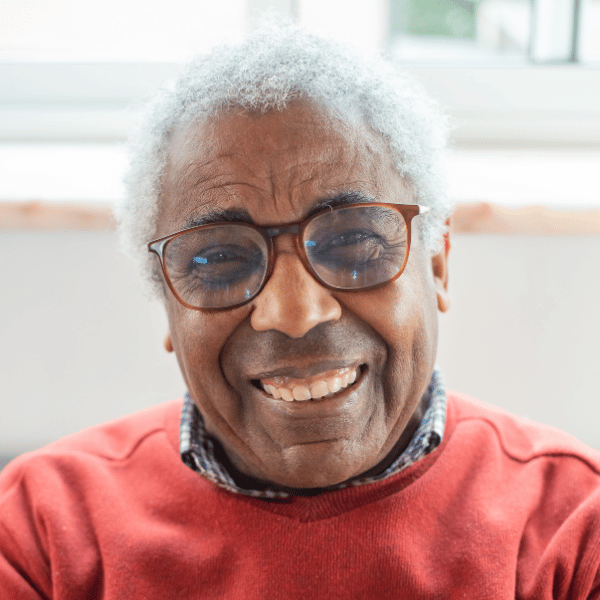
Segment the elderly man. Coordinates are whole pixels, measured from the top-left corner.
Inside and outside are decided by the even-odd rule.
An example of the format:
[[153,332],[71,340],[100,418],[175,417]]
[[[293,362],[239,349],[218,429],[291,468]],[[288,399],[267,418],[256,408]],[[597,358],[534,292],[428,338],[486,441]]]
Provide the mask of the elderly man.
[[21,599],[262,598],[600,598],[600,457],[559,432],[528,423],[447,390],[435,365],[438,329],[436,312],[448,309],[448,239],[445,226],[451,207],[444,193],[441,162],[446,132],[445,122],[435,106],[381,60],[366,61],[293,28],[261,31],[238,48],[222,48],[192,64],[174,89],[156,101],[138,138],[128,182],[129,196],[119,215],[124,238],[165,305],[169,326],[164,348],[176,354],[189,393],[184,399],[86,430],[15,461],[3,474],[0,486],[0,597]]

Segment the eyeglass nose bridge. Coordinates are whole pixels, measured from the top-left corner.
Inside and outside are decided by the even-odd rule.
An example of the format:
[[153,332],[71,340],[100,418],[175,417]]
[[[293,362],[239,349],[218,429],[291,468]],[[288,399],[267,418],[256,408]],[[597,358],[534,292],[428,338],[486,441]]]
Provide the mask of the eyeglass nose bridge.
[[263,231],[266,235],[271,240],[276,237],[286,234],[292,234],[297,235],[300,231],[300,224],[290,224],[288,225],[268,228],[264,228]]
[[273,272],[276,250],[275,252],[274,238],[287,234],[291,234],[295,236],[294,244],[300,260],[304,267],[308,272],[320,285],[325,284],[311,266],[307,256],[303,251],[302,245],[299,236],[303,229],[303,223],[290,223],[292,224],[281,225],[274,227],[262,227],[258,228],[267,239],[269,247],[268,256],[268,266],[264,281],[261,287],[261,292],[271,277]]

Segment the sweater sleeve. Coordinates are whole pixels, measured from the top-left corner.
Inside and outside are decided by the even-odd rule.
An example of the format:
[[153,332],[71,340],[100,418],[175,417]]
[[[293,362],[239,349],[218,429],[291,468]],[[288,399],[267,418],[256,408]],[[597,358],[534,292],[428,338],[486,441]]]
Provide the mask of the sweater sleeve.
[[587,600],[600,600],[600,568],[599,568],[596,574],[596,575],[591,593],[589,595]]
[[51,581],[49,563],[45,555],[43,536],[43,523],[37,515],[28,491],[24,469],[19,461],[8,465],[0,475],[0,598],[19,600],[51,599]]

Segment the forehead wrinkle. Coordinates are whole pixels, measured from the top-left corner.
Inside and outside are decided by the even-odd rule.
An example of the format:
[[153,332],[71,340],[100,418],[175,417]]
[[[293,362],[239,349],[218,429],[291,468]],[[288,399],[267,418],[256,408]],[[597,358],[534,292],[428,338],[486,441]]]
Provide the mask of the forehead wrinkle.
[[283,157],[279,160],[265,161],[264,166],[266,170],[265,177],[269,189],[264,188],[262,202],[270,202],[275,214],[288,213],[290,206],[298,214],[302,214],[306,196],[314,196],[314,192],[304,194],[302,188],[310,185],[322,176],[322,166],[319,161],[312,158],[294,161],[290,164],[288,155],[287,159]]
[[182,188],[182,193],[187,193],[208,183],[215,182],[214,184],[205,188],[209,190],[216,187],[225,187],[229,185],[242,184],[242,185],[247,183],[235,181],[247,174],[244,172],[240,173],[239,164],[235,166],[226,164],[222,166],[223,159],[233,158],[234,154],[229,152],[229,154],[217,157],[202,163],[191,161],[177,174],[176,186]]
[[248,181],[238,172],[233,171],[227,172],[220,171],[213,174],[203,174],[193,173],[198,176],[194,181],[185,186],[178,195],[182,205],[190,205],[195,209],[210,205],[226,207],[245,207],[244,198],[255,196],[261,197],[266,193],[259,181]]
[[214,118],[201,123],[192,123],[179,129],[169,149],[168,168],[176,176],[174,182],[184,193],[214,179],[227,178],[228,174],[238,173],[232,179],[242,176],[255,177],[245,158],[249,153],[239,146],[239,139],[234,150],[227,145],[230,136],[226,133],[216,133],[222,119]]
[[[173,160],[172,182],[178,181],[174,191],[181,209],[178,220],[224,210],[251,213],[257,224],[288,223],[306,218],[316,203],[327,207],[327,199],[346,196],[363,197],[367,201],[402,202],[406,196],[406,183],[395,168],[391,170],[402,180],[390,190],[388,166],[393,164],[385,140],[363,123],[327,118],[322,114],[312,116],[315,123],[317,144],[313,149],[313,138],[306,130],[306,122],[292,120],[285,123],[284,136],[277,132],[261,137],[242,126],[243,136],[235,136],[236,119],[203,123],[204,132],[194,130],[180,131],[179,145],[173,147],[173,159],[180,158],[179,165]],[[262,115],[255,119],[257,124],[270,116]],[[220,124],[226,124],[224,132],[217,129]]]

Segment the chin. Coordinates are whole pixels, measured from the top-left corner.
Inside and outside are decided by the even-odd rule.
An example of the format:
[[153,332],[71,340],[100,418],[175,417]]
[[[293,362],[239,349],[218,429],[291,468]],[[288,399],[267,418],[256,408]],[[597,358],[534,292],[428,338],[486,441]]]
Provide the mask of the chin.
[[314,442],[289,448],[285,455],[286,460],[285,471],[267,474],[264,478],[280,486],[301,489],[321,488],[339,484],[367,470],[369,465],[365,466],[355,457],[349,455],[347,441],[330,440],[321,442]]

